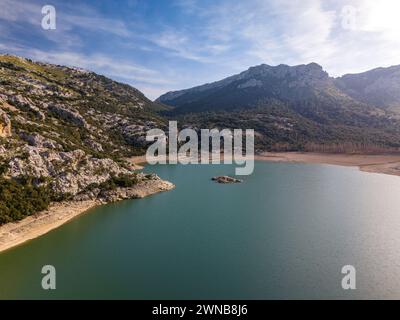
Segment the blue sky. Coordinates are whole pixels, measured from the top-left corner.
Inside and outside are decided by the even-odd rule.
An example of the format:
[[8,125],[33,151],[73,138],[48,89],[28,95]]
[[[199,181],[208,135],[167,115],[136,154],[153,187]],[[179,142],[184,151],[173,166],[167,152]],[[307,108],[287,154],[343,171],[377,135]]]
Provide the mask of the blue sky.
[[[65,1],[51,0],[0,0],[0,52],[15,54],[43,61],[89,69],[119,81],[131,84],[153,99],[166,92],[214,81],[245,70],[251,66],[263,63],[274,65],[282,63],[292,65],[313,62],[319,63],[333,76],[363,71],[376,67],[400,64],[400,1],[396,0],[248,0],[244,1],[222,0],[121,0],[117,1],[105,0],[90,1],[80,0]],[[56,8],[57,20],[57,30],[44,30],[41,26],[42,15],[41,8],[48,3]]]

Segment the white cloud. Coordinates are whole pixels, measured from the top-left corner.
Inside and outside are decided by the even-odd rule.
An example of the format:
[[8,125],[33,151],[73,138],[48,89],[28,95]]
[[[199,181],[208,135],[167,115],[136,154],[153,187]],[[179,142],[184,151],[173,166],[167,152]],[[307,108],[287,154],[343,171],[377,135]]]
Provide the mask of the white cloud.
[[284,0],[262,1],[255,0],[246,2],[230,3],[224,3],[211,7],[205,8],[201,15],[209,18],[207,32],[210,39],[219,41],[221,45],[233,47],[241,44],[243,48],[240,57],[232,56],[229,63],[242,65],[242,61],[247,63],[252,58],[253,64],[262,63],[276,64],[285,63],[291,64],[305,62],[318,56],[323,59],[330,56],[335,50],[329,42],[329,38],[335,21],[335,12],[331,10],[323,10],[319,0],[306,0],[299,2]]

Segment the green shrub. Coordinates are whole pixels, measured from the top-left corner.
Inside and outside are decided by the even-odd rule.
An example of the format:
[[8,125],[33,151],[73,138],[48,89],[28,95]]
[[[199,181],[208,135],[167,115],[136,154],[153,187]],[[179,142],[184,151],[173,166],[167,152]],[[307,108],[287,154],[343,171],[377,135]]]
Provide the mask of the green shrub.
[[138,180],[136,176],[122,175],[118,175],[120,176],[114,176],[112,177],[108,180],[104,182],[99,185],[99,188],[104,191],[108,191],[113,190],[119,187],[120,188],[128,188],[133,186],[138,183]]

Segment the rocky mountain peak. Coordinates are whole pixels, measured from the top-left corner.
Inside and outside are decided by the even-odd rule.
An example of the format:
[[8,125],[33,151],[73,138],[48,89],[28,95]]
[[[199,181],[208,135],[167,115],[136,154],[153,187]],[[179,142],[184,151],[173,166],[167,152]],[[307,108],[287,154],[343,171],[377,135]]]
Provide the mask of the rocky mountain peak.
[[231,76],[225,79],[184,90],[168,92],[160,97],[156,100],[164,103],[174,105],[173,101],[178,100],[185,100],[184,97],[189,97],[189,95],[210,91],[220,90],[233,84],[239,89],[258,88],[269,86],[277,86],[282,80],[286,83],[291,83],[291,87],[301,86],[318,85],[324,84],[331,79],[328,74],[319,64],[312,62],[312,63],[293,66],[282,64],[275,66],[264,64],[253,66],[239,74]]

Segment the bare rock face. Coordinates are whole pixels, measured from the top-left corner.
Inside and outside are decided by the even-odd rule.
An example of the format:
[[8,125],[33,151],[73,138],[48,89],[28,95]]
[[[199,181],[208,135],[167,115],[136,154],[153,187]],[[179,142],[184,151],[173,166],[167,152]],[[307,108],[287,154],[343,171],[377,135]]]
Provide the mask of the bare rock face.
[[103,159],[94,158],[81,150],[77,150],[69,152],[61,152],[25,145],[22,150],[22,155],[13,157],[9,163],[9,168],[8,172],[11,177],[30,176],[38,178],[52,178],[53,182],[52,186],[55,192],[62,194],[76,195],[92,184],[100,184],[108,180],[113,176],[117,176],[121,174],[130,174],[130,172],[120,166],[112,160],[107,158]]
[[99,143],[91,139],[87,139],[85,142],[86,146],[87,145],[98,152],[103,152],[104,150],[102,144]]
[[163,180],[161,178],[154,174],[149,175],[141,173],[137,173],[135,177],[137,183],[130,187],[120,187],[113,189],[100,189],[99,187],[95,187],[80,193],[76,194],[73,198],[74,201],[79,201],[96,200],[102,203],[109,203],[127,199],[139,199],[160,192],[168,191],[176,187],[174,184]]
[[263,83],[259,80],[253,79],[251,79],[246,82],[238,85],[238,89],[243,89],[253,87],[262,87]]
[[146,135],[148,131],[148,130],[158,127],[152,122],[148,122],[147,124],[143,125],[131,125],[125,126],[122,132],[123,135],[126,140],[127,141],[133,145],[138,146],[144,147],[148,145],[150,143],[146,141]]
[[20,95],[16,95],[14,96],[10,96],[9,99],[10,102],[19,109],[25,111],[31,112],[36,115],[37,118],[43,121],[46,119],[45,114],[28,98],[26,98]]
[[239,183],[243,182],[243,180],[234,178],[233,177],[225,176],[215,176],[217,177],[213,177],[212,180],[217,182],[220,183],[226,184],[229,183]]
[[6,138],[10,136],[11,136],[11,122],[6,113],[0,109],[0,137]]

